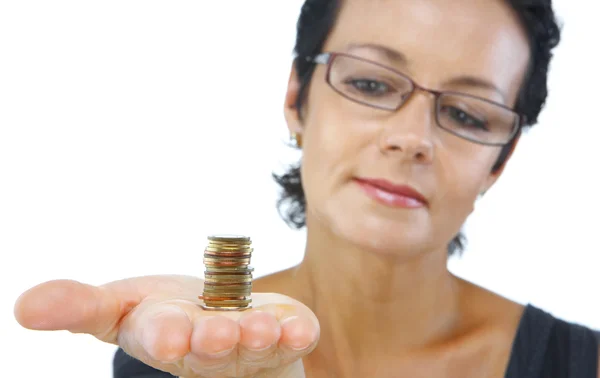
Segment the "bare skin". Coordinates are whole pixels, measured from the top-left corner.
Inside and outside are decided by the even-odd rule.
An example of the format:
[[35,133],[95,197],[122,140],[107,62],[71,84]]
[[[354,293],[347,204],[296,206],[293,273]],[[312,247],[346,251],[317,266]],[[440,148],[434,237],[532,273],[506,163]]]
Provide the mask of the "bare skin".
[[[363,323],[357,321],[353,327],[340,332],[335,315],[352,318],[350,314],[343,314],[335,310],[336,303],[318,300],[319,295],[302,276],[301,267],[296,267],[256,280],[257,290],[268,292],[277,289],[280,293],[300,300],[314,312],[320,321],[321,333],[319,343],[311,353],[302,359],[307,378],[352,377],[372,376],[376,371],[378,377],[408,376],[413,377],[503,377],[507,367],[513,342],[524,308],[523,306],[454,276],[461,295],[460,314],[446,335],[432,343],[404,351],[382,347],[365,350],[357,349],[355,341],[366,336],[361,329]],[[383,330],[393,342],[403,338],[396,329]],[[380,333],[372,335],[374,340],[383,340],[385,336]],[[342,302],[348,299],[340,298]]]
[[[306,370],[318,377],[410,376],[415,377],[503,377],[523,307],[455,277],[447,269],[446,246],[473,210],[477,195],[492,188],[504,169],[492,170],[500,152],[499,148],[476,144],[451,135],[437,127],[432,97],[423,91],[415,93],[399,111],[384,113],[349,101],[331,89],[325,80],[326,66],[316,67],[301,118],[297,107],[298,81],[292,68],[284,110],[290,131],[303,135],[302,181],[307,202],[307,240],[305,257],[300,266],[272,277],[273,287],[288,288],[284,293],[298,299],[312,310],[320,321],[321,339],[316,350],[304,359]],[[528,39],[505,1],[386,1],[349,0],[345,2],[323,50],[344,53],[377,62],[409,76],[422,87],[466,93],[510,106],[514,105],[529,59]],[[383,178],[394,183],[413,186],[425,196],[428,205],[418,209],[399,209],[383,205],[366,197],[354,180],[358,177]],[[496,89],[467,84],[453,85],[455,78],[470,76],[488,83]],[[396,53],[386,53],[377,46],[382,46]]]
[[24,327],[36,330],[65,330],[75,333],[89,334],[104,342],[120,346],[129,354],[148,365],[171,374],[187,378],[222,377],[255,377],[262,373],[264,377],[303,377],[302,357],[313,350],[319,338],[318,320],[308,308],[294,299],[280,294],[253,293],[253,309],[239,312],[205,311],[199,307],[198,295],[203,291],[203,280],[194,277],[182,276],[146,276],[112,282],[98,287],[74,281],[62,280],[46,282],[32,288],[21,295],[15,305],[15,318]]
[[[301,116],[296,106],[300,84],[292,68],[283,108],[289,131],[303,136],[302,182],[307,204],[307,237],[304,261],[296,267],[254,281],[255,309],[241,313],[208,313],[197,306],[203,282],[191,277],[141,277],[110,283],[98,288],[68,281],[45,283],[25,293],[15,305],[15,316],[23,326],[34,329],[61,329],[92,334],[102,341],[122,346],[128,353],[154,367],[188,378],[229,376],[236,377],[384,378],[391,377],[502,378],[509,362],[512,345],[524,307],[457,277],[448,272],[446,248],[473,210],[478,195],[492,188],[504,169],[493,170],[501,148],[469,142],[438,128],[432,94],[418,90],[397,112],[383,112],[351,102],[331,89],[325,79],[326,66],[320,64],[315,70]],[[403,73],[425,88],[459,92],[514,108],[529,60],[528,40],[511,9],[504,0],[346,0],[322,51],[342,52],[373,61]],[[363,193],[355,178],[373,177],[416,188],[424,196],[423,206],[411,209],[388,206]],[[217,357],[208,354],[232,349],[227,355]]]
[[[510,350],[522,311],[521,306],[462,280],[456,279],[463,299],[460,307],[461,315],[444,338],[406,351],[377,348],[367,351],[356,347],[353,341],[364,336],[360,322],[343,334],[335,322],[335,303],[321,302],[300,266],[254,280],[254,309],[242,312],[206,312],[198,307],[197,293],[202,292],[202,280],[193,277],[177,276],[153,276],[132,278],[96,287],[73,281],[61,280],[44,283],[29,290],[20,297],[15,306],[15,318],[26,328],[40,330],[67,330],[74,333],[87,333],[105,342],[121,346],[126,352],[150,366],[183,377],[259,377],[282,378],[360,377],[371,376],[376,372],[378,377],[410,376],[415,377],[503,377],[510,354]],[[393,328],[372,336],[374,340],[402,338]],[[232,350],[224,355],[214,356],[224,350]],[[295,316],[295,321],[283,322]],[[267,294],[277,290],[281,294]]]

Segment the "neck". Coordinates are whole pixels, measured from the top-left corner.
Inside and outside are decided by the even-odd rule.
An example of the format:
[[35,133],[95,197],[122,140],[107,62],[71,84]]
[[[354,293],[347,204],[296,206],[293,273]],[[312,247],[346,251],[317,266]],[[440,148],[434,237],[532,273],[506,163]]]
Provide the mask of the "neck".
[[359,248],[310,228],[304,260],[294,271],[295,290],[297,297],[314,311],[320,322],[321,328],[320,351],[336,355],[323,356],[326,360],[357,361],[377,357],[406,355],[442,340],[453,331],[458,321],[459,293],[457,281],[447,269],[447,259],[445,251],[436,251],[404,260],[401,253],[385,253]]

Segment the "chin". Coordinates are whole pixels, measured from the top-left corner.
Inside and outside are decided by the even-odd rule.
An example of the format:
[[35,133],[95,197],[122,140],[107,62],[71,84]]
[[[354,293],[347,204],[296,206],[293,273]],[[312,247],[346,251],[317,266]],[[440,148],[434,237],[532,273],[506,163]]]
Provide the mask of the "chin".
[[354,187],[347,187],[330,195],[314,198],[311,202],[316,205],[309,207],[307,216],[313,220],[309,223],[318,223],[317,228],[326,232],[330,237],[355,248],[377,254],[394,255],[401,257],[412,257],[422,252],[431,250],[435,240],[431,216],[427,208],[407,209],[391,208],[375,202],[360,192]]
[[400,256],[410,256],[415,254],[424,249],[426,242],[428,238],[419,231],[411,232],[411,229],[377,230],[362,227],[357,225],[348,227],[344,237],[353,244],[362,249],[376,253],[397,255]]
[[339,238],[358,248],[379,254],[392,255],[407,257],[416,255],[420,251],[427,250],[432,238],[429,225],[423,223],[423,219],[395,219],[376,214],[366,212],[341,212],[330,218],[332,232]]

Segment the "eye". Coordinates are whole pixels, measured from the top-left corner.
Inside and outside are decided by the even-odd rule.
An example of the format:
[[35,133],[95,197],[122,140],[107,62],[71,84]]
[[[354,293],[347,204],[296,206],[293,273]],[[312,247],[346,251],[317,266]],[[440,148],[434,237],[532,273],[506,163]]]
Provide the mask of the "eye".
[[394,88],[383,82],[375,80],[369,79],[349,79],[345,83],[353,87],[353,89],[365,95],[374,97],[381,96],[395,92]]
[[479,129],[480,130],[489,131],[488,126],[486,121],[478,118],[474,116],[459,108],[450,106],[445,106],[441,108],[441,110],[445,117],[450,120],[454,123],[462,127]]

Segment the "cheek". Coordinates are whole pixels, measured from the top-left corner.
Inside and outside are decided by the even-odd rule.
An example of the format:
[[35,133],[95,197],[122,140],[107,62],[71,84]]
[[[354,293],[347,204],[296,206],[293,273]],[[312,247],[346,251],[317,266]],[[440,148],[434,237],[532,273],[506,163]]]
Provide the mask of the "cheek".
[[356,175],[361,173],[356,170],[369,150],[369,146],[372,142],[372,136],[369,131],[373,125],[363,122],[356,117],[345,116],[345,112],[332,110],[337,107],[331,105],[331,100],[321,102],[322,106],[317,103],[311,108],[312,112],[305,120],[304,144],[302,162],[302,178],[308,209],[313,216],[320,219],[320,222],[329,224],[335,229],[337,222],[333,220],[344,207],[345,192],[351,179]]
[[444,240],[450,239],[458,233],[468,217],[474,210],[475,202],[483,186],[490,174],[492,165],[495,161],[495,154],[482,149],[478,151],[470,150],[466,145],[462,149],[444,150],[438,150],[435,175],[436,179],[436,190],[435,201],[431,204],[430,213],[432,226],[438,235],[435,239]]
[[455,204],[460,204],[467,214],[472,211],[475,200],[482,190],[490,175],[492,167],[496,160],[498,155],[495,151],[485,147],[477,147],[463,146],[463,148],[458,150],[448,150],[440,151],[438,156],[439,160],[437,176],[440,179],[438,188],[443,188],[446,193],[442,193],[442,197],[446,197]]
[[326,98],[312,104],[312,111],[306,119],[304,137],[303,164],[308,167],[307,174],[317,177],[321,180],[330,180],[334,178],[347,178],[355,172],[351,172],[351,167],[356,167],[361,153],[372,140],[371,130],[375,126],[356,117],[345,116],[345,112],[331,110],[344,107],[330,104],[336,99]]

